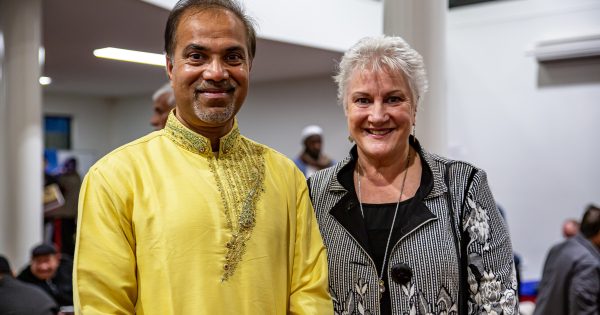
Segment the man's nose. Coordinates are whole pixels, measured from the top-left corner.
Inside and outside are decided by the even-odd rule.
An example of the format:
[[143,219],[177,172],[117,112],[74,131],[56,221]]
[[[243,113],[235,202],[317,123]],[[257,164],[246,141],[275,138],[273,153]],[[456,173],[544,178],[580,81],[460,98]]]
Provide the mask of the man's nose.
[[209,63],[203,73],[203,78],[206,80],[211,80],[217,82],[229,79],[229,73],[227,69],[219,58],[215,58]]

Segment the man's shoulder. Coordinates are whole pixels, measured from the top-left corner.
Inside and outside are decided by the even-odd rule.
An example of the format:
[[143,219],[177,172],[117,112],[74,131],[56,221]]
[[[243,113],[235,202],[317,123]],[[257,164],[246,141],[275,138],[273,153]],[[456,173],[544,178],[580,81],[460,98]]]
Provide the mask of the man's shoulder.
[[90,169],[91,170],[106,168],[113,169],[121,164],[129,164],[129,162],[138,160],[148,155],[149,151],[154,147],[156,143],[166,139],[161,131],[155,131],[118,147],[113,150],[98,160]]
[[17,279],[24,282],[30,283],[34,283],[39,281],[33,274],[31,271],[31,267],[32,266],[28,265],[18,274]]
[[595,262],[597,260],[594,256],[584,244],[582,244],[581,240],[576,237],[572,237],[553,246],[549,251],[548,258],[556,261],[560,261],[561,264],[568,264],[568,262],[576,263],[575,262],[581,263],[587,261],[598,263],[600,264],[600,262]]
[[[52,299],[48,293],[38,286],[33,284],[27,283],[17,279],[9,277],[6,277],[2,279],[4,290],[0,295],[5,295],[7,304],[8,305],[18,306],[24,310],[26,309],[30,311],[34,309],[41,312],[42,311],[57,308],[56,302]],[[25,301],[27,301],[27,305],[21,304]]]
[[19,291],[22,292],[27,292],[31,294],[39,294],[44,296],[48,296],[46,292],[38,286],[22,280],[9,277],[3,279],[6,286],[15,292]]
[[258,147],[263,150],[265,158],[270,163],[266,166],[269,167],[282,168],[286,168],[297,169],[296,164],[288,157],[282,153],[273,148],[255,141],[246,137],[242,137],[249,145]]

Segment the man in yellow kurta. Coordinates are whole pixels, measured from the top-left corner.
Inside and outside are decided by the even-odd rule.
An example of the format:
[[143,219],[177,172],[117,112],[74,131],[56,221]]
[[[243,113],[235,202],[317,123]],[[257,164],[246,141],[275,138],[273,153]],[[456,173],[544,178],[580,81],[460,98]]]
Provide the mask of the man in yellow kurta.
[[165,37],[167,71],[174,91],[177,104],[165,127],[115,150],[96,163],[85,178],[80,198],[74,285],[76,313],[88,315],[105,314],[333,314],[333,308],[328,291],[326,254],[308,195],[304,177],[291,161],[276,151],[240,135],[235,116],[246,97],[249,73],[255,50],[255,35],[252,23],[232,0],[182,0],[177,3],[169,16]]

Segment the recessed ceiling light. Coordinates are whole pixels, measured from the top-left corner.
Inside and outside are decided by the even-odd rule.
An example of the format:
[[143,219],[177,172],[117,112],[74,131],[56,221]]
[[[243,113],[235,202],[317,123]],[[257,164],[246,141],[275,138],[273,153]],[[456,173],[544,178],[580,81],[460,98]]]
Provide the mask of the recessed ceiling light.
[[110,47],[105,48],[97,49],[92,52],[96,57],[131,62],[154,65],[164,67],[166,63],[164,54],[151,53]]
[[39,79],[39,83],[42,85],[47,85],[51,84],[52,80],[50,77],[41,76]]

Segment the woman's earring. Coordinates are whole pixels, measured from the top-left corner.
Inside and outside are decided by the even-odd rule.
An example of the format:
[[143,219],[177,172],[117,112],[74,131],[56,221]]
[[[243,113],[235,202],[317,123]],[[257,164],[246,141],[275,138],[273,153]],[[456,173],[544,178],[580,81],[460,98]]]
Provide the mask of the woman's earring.
[[354,138],[353,140],[352,136],[348,136],[348,140],[350,143],[354,143]]
[[412,133],[413,138],[416,140],[416,126],[417,125],[413,124]]

